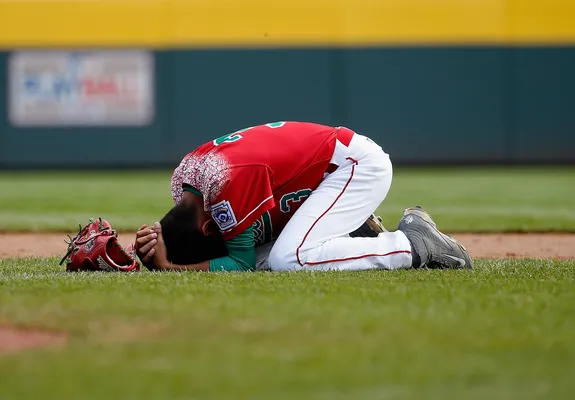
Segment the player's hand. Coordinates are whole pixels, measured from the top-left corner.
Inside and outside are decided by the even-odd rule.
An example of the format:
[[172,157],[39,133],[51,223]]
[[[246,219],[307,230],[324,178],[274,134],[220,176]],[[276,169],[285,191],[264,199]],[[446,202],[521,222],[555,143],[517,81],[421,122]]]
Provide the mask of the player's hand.
[[152,255],[152,261],[155,266],[160,269],[170,269],[171,265],[167,258],[167,252],[164,240],[162,234],[162,228],[160,222],[155,222],[153,229],[156,235],[156,239],[157,243],[153,249],[154,251]]
[[146,225],[142,225],[142,227],[137,231],[134,246],[137,255],[140,259],[144,265],[152,265],[152,260],[154,255],[156,251],[155,247],[157,243],[157,238],[158,236],[153,227],[149,227]]

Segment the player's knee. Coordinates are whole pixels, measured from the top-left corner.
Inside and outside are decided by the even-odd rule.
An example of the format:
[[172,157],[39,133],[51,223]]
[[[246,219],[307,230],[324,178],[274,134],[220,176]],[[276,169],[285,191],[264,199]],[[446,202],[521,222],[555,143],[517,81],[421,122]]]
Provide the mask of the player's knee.
[[270,269],[274,271],[285,271],[292,270],[296,269],[294,263],[296,260],[295,253],[295,249],[292,250],[290,246],[285,243],[278,241],[273,247],[270,252],[268,261]]
[[276,244],[273,247],[269,254],[269,258],[268,261],[270,269],[274,271],[283,271],[288,269],[288,267],[285,258],[285,254],[282,248]]

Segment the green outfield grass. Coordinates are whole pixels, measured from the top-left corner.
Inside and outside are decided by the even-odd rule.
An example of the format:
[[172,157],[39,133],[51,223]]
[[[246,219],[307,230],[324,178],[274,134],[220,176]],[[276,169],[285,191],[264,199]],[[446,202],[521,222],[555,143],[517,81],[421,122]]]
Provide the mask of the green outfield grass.
[[13,399],[317,399],[326,400],[349,399],[570,399],[575,389],[575,319],[574,262],[546,260],[508,261],[478,260],[474,271],[377,271],[352,273],[213,273],[67,274],[57,267],[55,259],[0,260],[0,323],[68,332],[71,340],[66,348],[28,352],[0,357],[0,399]]
[[[405,169],[397,168],[390,193],[378,212],[390,229],[394,229],[404,208],[419,204],[429,211],[443,230],[453,232],[478,232],[575,231],[575,168],[472,169],[468,168],[434,169]],[[171,171],[158,172],[80,173],[0,173],[0,231],[70,231],[91,217],[101,216],[107,219],[119,230],[134,230],[142,224],[157,221],[171,207],[170,186]]]
[[[476,260],[473,271],[375,271],[350,273],[153,273],[147,271],[137,274],[64,273],[55,259],[0,259],[0,325],[65,332],[71,338],[64,348],[29,351],[0,357],[0,399],[253,399],[257,400],[310,399],[328,400],[349,399],[570,399],[575,389],[575,261],[529,260]],[[394,229],[403,209],[418,203],[429,210],[443,230],[454,232],[487,231],[575,231],[575,168],[529,169],[451,169],[397,169],[391,192],[379,211],[388,227]],[[94,215],[106,218],[119,230],[130,230],[159,219],[171,205],[169,171],[105,173],[0,173],[0,231],[71,231]]]

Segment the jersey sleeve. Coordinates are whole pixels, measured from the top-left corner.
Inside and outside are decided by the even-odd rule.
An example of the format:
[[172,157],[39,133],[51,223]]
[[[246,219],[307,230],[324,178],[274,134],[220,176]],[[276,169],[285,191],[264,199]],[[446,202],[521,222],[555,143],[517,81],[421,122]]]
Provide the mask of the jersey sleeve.
[[247,230],[226,242],[226,246],[228,250],[228,256],[210,260],[210,271],[253,271],[256,266],[256,255],[254,238],[253,233],[253,228],[250,226]]
[[210,213],[222,233],[225,240],[230,240],[247,229],[266,211],[275,206],[272,187],[273,177],[268,168],[263,165],[246,165],[233,168],[230,172],[230,178],[228,182],[210,204]]

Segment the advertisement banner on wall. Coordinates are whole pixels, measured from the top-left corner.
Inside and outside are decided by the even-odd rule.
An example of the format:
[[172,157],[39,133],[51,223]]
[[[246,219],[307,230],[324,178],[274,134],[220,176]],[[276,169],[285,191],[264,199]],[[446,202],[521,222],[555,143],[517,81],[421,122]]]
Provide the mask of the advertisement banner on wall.
[[9,117],[12,124],[19,127],[34,126],[50,127],[67,126],[140,126],[149,124],[154,116],[154,60],[151,52],[135,50],[73,52],[72,51],[18,51],[11,54],[9,60],[9,80],[8,91]]

